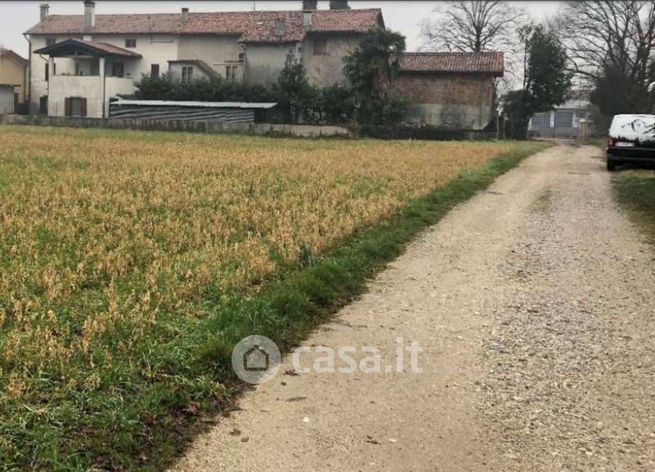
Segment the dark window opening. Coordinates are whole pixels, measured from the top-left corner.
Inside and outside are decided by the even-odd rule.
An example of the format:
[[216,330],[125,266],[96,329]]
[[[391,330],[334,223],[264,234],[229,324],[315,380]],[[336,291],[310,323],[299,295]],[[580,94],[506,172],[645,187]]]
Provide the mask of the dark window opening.
[[46,63],[45,66],[45,81],[49,81],[49,63]]
[[120,78],[124,77],[124,64],[119,62],[114,62],[116,63],[112,63],[112,76],[115,77],[120,77]]
[[314,45],[313,49],[314,55],[327,55],[327,39],[325,38],[318,37],[314,39]]
[[136,46],[136,39],[134,38],[126,38],[125,41],[125,47],[128,48],[135,48]]
[[52,37],[48,37],[47,39],[46,37],[46,46],[49,47],[55,44],[56,43],[56,39]]
[[158,78],[159,76],[160,71],[159,64],[152,64],[151,67],[151,74],[150,74],[152,78]]
[[39,110],[40,114],[45,115],[49,114],[48,113],[48,97],[46,94],[45,96],[41,96],[39,99]]

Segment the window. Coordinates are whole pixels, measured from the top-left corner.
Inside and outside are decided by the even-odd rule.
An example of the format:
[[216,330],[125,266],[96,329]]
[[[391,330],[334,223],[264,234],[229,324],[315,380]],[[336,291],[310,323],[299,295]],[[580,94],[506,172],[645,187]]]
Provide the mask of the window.
[[136,46],[136,39],[134,38],[126,38],[125,41],[125,47],[128,48],[135,48]]
[[46,95],[44,96],[39,97],[39,113],[43,115],[47,115],[48,113],[48,96]]
[[153,78],[158,78],[159,76],[160,69],[159,68],[159,64],[152,64],[151,67],[151,71],[150,76]]
[[82,97],[65,97],[65,116],[74,116],[85,117],[87,114],[87,102],[86,98]]
[[226,68],[226,80],[231,81],[233,82],[237,80],[237,66],[235,65],[227,65]]
[[193,74],[193,67],[191,66],[186,66],[182,67],[182,81],[185,82],[192,80]]
[[45,66],[45,77],[44,75],[45,81],[49,81],[49,63],[46,63]]
[[123,77],[124,75],[124,64],[119,62],[116,62],[112,63],[112,76],[115,77]]
[[47,39],[46,37],[46,46],[49,47],[55,44],[56,43],[56,39],[52,37],[48,37]]
[[314,38],[314,47],[313,49],[314,55],[327,55],[327,39],[323,37],[316,37],[318,38]]
[[77,76],[81,76],[83,75],[83,71],[81,63],[77,62],[75,64],[75,75]]

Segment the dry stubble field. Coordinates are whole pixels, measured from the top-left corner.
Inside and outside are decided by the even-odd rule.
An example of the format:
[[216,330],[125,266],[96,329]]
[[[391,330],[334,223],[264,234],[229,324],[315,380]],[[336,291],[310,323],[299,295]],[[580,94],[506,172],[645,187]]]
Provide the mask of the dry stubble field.
[[[0,130],[0,456],[4,469],[20,468],[77,470],[95,467],[118,470],[149,468],[161,458],[170,456],[179,446],[170,436],[183,434],[187,418],[227,399],[232,393],[222,380],[227,374],[223,362],[234,341],[256,325],[264,335],[290,324],[263,309],[244,318],[235,307],[287,271],[309,266],[325,252],[347,242],[354,232],[384,220],[411,201],[447,183],[464,170],[479,167],[491,158],[516,151],[517,145],[492,143],[307,140],[2,126]],[[293,295],[282,303],[294,304]]]

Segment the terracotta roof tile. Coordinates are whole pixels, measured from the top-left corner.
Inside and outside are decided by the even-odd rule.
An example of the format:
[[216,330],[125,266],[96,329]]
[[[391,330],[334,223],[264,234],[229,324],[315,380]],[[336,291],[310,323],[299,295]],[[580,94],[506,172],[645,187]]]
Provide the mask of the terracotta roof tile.
[[[238,35],[243,42],[290,42],[301,41],[306,33],[303,27],[303,11],[268,11],[189,13],[187,22],[182,23],[180,14],[142,14],[96,15],[94,29],[85,32],[83,15],[50,15],[47,19],[28,30],[27,34],[149,34],[155,33],[166,34],[201,34]],[[383,24],[381,9],[356,9],[354,10],[317,10],[312,12],[312,26],[307,30],[311,32],[328,33],[336,32],[347,33],[364,33],[375,26]]]
[[495,76],[502,76],[504,72],[504,57],[502,52],[484,52],[476,53],[454,52],[442,52],[438,53],[405,53],[400,60],[401,71],[406,72],[462,73],[484,73],[491,74]]
[[89,50],[100,55],[106,55],[126,57],[132,57],[136,58],[141,57],[141,55],[133,51],[109,44],[95,41],[87,41],[75,38],[73,38],[33,51],[38,54],[47,54],[51,51],[81,47],[85,50]]

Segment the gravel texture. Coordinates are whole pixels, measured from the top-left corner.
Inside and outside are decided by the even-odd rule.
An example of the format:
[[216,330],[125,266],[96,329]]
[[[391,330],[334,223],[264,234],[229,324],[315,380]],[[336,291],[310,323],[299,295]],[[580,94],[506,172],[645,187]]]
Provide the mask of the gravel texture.
[[[398,372],[331,374],[295,372],[288,357],[276,378],[245,395],[237,410],[195,441],[173,471],[263,470],[387,470],[391,471],[528,470],[655,470],[655,317],[653,307],[655,254],[613,202],[609,176],[600,160],[592,158],[598,148],[560,145],[527,159],[516,169],[498,179],[490,189],[462,205],[412,243],[407,250],[370,284],[369,292],[345,308],[307,340],[305,347],[376,346],[386,361],[394,358],[397,337],[419,343],[423,349],[418,358],[422,373]],[[318,353],[303,354],[303,365],[310,365]]]

